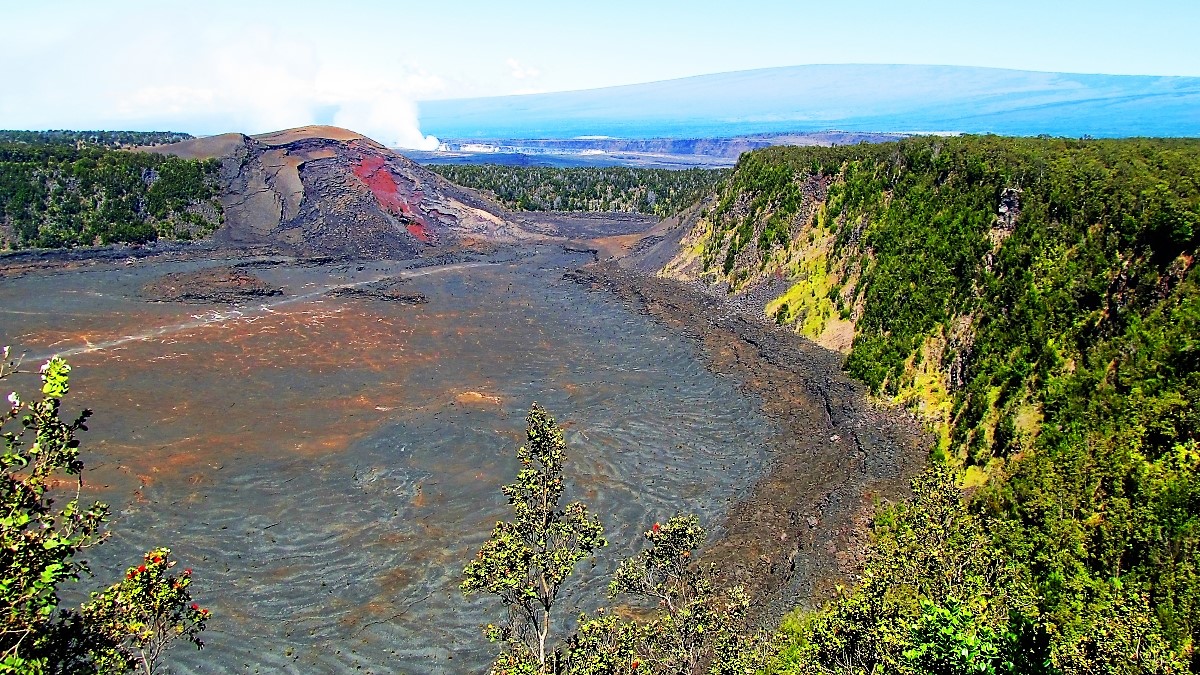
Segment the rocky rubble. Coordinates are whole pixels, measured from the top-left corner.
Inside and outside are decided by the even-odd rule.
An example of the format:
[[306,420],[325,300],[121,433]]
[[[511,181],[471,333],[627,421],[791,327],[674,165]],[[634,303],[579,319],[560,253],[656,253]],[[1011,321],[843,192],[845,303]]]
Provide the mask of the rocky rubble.
[[282,290],[243,270],[228,266],[217,266],[193,272],[167,274],[144,285],[141,290],[142,295],[150,301],[167,302],[218,303],[231,304],[255,299],[281,295]]
[[782,614],[798,604],[815,606],[832,594],[834,582],[852,577],[860,569],[868,523],[877,500],[898,498],[907,493],[908,480],[922,467],[927,438],[917,422],[901,409],[884,408],[869,400],[865,387],[842,374],[842,356],[765,320],[752,297],[747,308],[719,299],[698,286],[652,277],[607,261],[567,273],[566,277],[597,291],[609,292],[692,340],[711,371],[732,378],[744,392],[761,401],[763,413],[774,423],[769,449],[774,461],[750,494],[741,495],[729,512],[718,539],[710,545],[704,559],[716,562],[728,581],[743,585],[760,601],[755,614],[764,625],[776,625]]
[[325,294],[332,297],[344,297],[363,298],[414,305],[428,303],[428,298],[422,293],[405,293],[400,290],[401,285],[408,280],[401,277],[391,277],[370,284],[359,286],[342,286],[329,291]]

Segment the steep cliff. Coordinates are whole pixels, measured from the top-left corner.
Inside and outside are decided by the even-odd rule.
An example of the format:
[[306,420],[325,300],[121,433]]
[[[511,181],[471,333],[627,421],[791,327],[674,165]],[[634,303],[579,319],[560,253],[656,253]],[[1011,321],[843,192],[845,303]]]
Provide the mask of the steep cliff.
[[[743,301],[758,304],[766,316],[848,356],[847,368],[877,391],[916,408],[949,431],[952,422],[969,422],[978,434],[960,431],[957,441],[969,445],[990,437],[1002,411],[1014,413],[1031,434],[1037,406],[1023,391],[1031,378],[1042,378],[1164,301],[1190,272],[1196,243],[1197,189],[1193,177],[1200,159],[1200,143],[1189,141],[1077,141],[966,137],[910,139],[899,143],[841,148],[773,148],[744,155],[730,181],[686,218],[671,243],[670,260],[659,267],[662,275],[704,282]],[[1023,335],[1057,343],[1056,354],[1031,353],[1029,373],[983,363],[975,344],[985,333],[1008,343]],[[992,385],[1014,379],[1001,397],[970,383],[980,376]],[[1044,295],[1052,291],[1057,302],[1048,305]]]
[[1200,140],[1140,139],[1113,141],[965,137],[909,139],[898,143],[842,148],[774,148],[744,155],[730,180],[694,212],[675,233],[634,255],[644,263],[672,248],[660,274],[703,283],[846,355],[845,368],[876,392],[918,412],[942,433],[931,462],[969,491],[967,508],[952,484],[935,477],[919,483],[914,504],[885,511],[876,532],[880,546],[869,579],[816,620],[806,619],[796,643],[832,673],[854,635],[855,664],[883,663],[926,653],[932,643],[916,632],[901,640],[876,639],[892,628],[954,615],[965,635],[1010,635],[995,661],[1029,661],[1012,672],[1097,673],[1197,672],[1200,613],[1200,275],[1195,264],[1200,232]]

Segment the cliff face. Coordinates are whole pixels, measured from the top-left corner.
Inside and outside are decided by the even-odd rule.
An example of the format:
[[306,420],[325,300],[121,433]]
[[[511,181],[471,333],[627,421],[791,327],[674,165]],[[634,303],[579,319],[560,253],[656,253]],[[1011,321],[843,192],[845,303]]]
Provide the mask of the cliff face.
[[[840,148],[774,149],[744,155],[732,177],[692,218],[663,273],[707,282],[743,301],[759,303],[768,318],[825,341],[844,323],[850,336],[844,368],[875,391],[920,412],[943,432],[931,454],[943,487],[930,488],[929,475],[915,484],[914,501],[881,520],[880,563],[871,563],[862,588],[838,600],[824,617],[807,617],[799,640],[830,671],[844,664],[845,635],[878,636],[958,593],[966,577],[988,580],[971,593],[997,612],[985,620],[1002,631],[1037,626],[1022,654],[1039,654],[1018,672],[1092,673],[1115,661],[1094,646],[1114,644],[1112,654],[1139,653],[1139,664],[1126,672],[1196,672],[1200,623],[1200,268],[1195,265],[1200,242],[1200,141],[1177,139],[1088,140],[966,137]],[[858,663],[886,663],[897,644],[865,637],[854,647]],[[969,566],[948,562],[968,548],[998,574],[962,572]],[[938,585],[951,567],[960,571],[953,589]],[[958,486],[966,487],[973,506],[964,510]],[[898,608],[863,612],[863,606]]]
[[292,254],[392,258],[410,258],[432,249],[471,245],[478,242],[509,243],[534,236],[505,220],[503,208],[450,183],[370,139],[342,128],[314,126],[255,136],[228,134],[155,147],[147,151],[193,158],[221,159],[222,200],[226,224],[215,235],[215,240],[236,246],[270,246]]
[[765,317],[847,355],[847,369],[880,393],[917,411],[942,430],[942,449],[983,464],[1035,438],[1042,424],[1044,384],[1093,357],[1106,341],[1168,305],[1192,270],[1200,227],[1200,198],[1190,177],[1200,165],[1200,144],[1193,141],[1080,141],[966,137],[909,139],[898,143],[840,148],[776,148],[745,154],[728,182],[684,218],[676,230],[640,249],[633,262],[667,276],[705,284],[763,312]]

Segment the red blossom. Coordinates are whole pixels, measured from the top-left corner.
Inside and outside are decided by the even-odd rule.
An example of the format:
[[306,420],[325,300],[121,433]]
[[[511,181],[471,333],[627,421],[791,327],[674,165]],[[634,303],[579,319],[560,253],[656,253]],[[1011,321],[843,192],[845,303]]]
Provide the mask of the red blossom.
[[188,568],[184,570],[184,574],[185,576],[189,576],[193,573],[192,572],[191,568]]
[[144,573],[147,569],[145,565],[140,565],[137,569],[137,573],[140,574],[140,573]]
[[631,664],[631,669],[635,670],[639,668],[640,662],[636,660],[634,660]]
[[191,605],[191,609],[194,610],[198,611],[200,609],[198,603],[192,603]]
[[656,522],[652,527],[652,531],[656,533],[660,531],[661,528],[659,523]]

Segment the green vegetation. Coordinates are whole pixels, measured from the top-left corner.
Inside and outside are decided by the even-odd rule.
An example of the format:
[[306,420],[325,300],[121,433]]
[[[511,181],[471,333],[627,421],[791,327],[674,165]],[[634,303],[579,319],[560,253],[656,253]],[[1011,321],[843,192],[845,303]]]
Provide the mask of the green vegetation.
[[190,134],[179,132],[107,131],[98,130],[88,131],[54,130],[36,131],[0,130],[0,143],[14,142],[32,144],[54,143],[59,144],[82,144],[115,148],[119,147],[146,146],[175,143],[193,138]]
[[633,212],[668,217],[691,205],[710,192],[730,174],[726,169],[698,169],[676,170],[617,167],[557,168],[545,167],[515,167],[499,165],[429,165],[430,169],[455,183],[492,194],[507,207],[520,210],[540,211]]
[[715,569],[697,562],[694,555],[707,537],[696,516],[676,515],[664,525],[656,523],[645,533],[649,547],[620,566],[610,585],[610,598],[622,597],[635,603],[616,612],[600,609],[594,616],[580,615],[574,631],[556,644],[549,640],[551,631],[562,622],[551,619],[555,598],[577,564],[605,545],[602,524],[578,501],[560,509],[566,448],[561,429],[544,409],[535,404],[527,417],[527,444],[516,452],[521,465],[516,482],[502,488],[515,512],[512,522],[499,521],[473,561],[465,565],[463,593],[485,592],[500,598],[509,613],[503,624],[485,626],[485,634],[502,648],[490,672],[514,675],[601,675],[617,673],[684,674],[707,672],[716,675],[752,674],[764,658],[767,642],[757,635],[745,636],[741,630],[751,600],[739,586],[722,592],[715,581]]
[[[114,150],[83,142],[62,140],[14,141],[0,141],[0,237],[7,248],[34,247],[62,247],[117,243],[145,243],[159,238],[190,239],[210,234],[222,221],[222,209],[216,199],[219,162],[186,160],[171,156]],[[17,132],[21,134],[43,134],[60,132]]]
[[631,619],[600,609],[595,617],[582,616],[569,653],[570,672],[582,675],[635,672],[639,673],[732,675],[754,673],[763,660],[768,643],[761,635],[744,630],[751,599],[742,587],[719,588],[714,567],[696,560],[697,551],[705,543],[706,533],[695,515],[676,515],[663,524],[655,523],[644,535],[650,546],[618,568],[609,587],[610,599],[621,599],[632,604],[623,610],[639,616]]
[[[856,329],[845,368],[880,393],[914,405],[944,396],[943,441],[933,452],[932,463],[959,467],[952,480],[974,486],[965,504],[941,468],[918,484],[913,502],[880,514],[873,559],[861,584],[815,616],[795,617],[785,672],[898,673],[1004,672],[1109,673],[1200,672],[1200,427],[1200,279],[1193,263],[1200,238],[1200,142],[1188,140],[1089,141],[966,137],[909,139],[898,143],[834,148],[774,148],[745,154],[701,226],[702,265],[737,289],[779,270],[797,272],[796,261],[822,259],[824,269],[792,277],[818,289]],[[803,323],[793,307],[816,300],[792,297],[775,308],[777,321]]]
[[548,642],[553,624],[553,605],[563,584],[571,574],[576,564],[607,544],[598,518],[589,516],[586,507],[575,501],[560,510],[559,503],[564,492],[563,470],[567,452],[562,431],[546,411],[535,404],[527,417],[527,444],[518,448],[517,457],[522,466],[515,482],[502,488],[514,510],[513,521],[499,521],[475,559],[466,566],[461,587],[465,594],[482,591],[500,598],[509,611],[507,620],[500,625],[489,625],[485,632],[489,639],[504,646],[493,670],[518,673],[541,673],[556,671],[558,658],[551,650],[555,647]]
[[[0,460],[0,554],[0,673],[93,673],[154,672],[164,650],[177,640],[201,646],[199,633],[204,630],[209,613],[190,600],[191,570],[173,575],[169,549],[156,549],[147,553],[142,564],[128,569],[124,579],[92,597],[78,609],[61,608],[57,591],[64,583],[76,581],[89,568],[78,556],[87,549],[101,543],[106,536],[101,529],[109,513],[105,503],[80,504],[78,494],[58,508],[52,494],[73,482],[82,488],[78,433],[92,413],[85,409],[71,422],[60,418],[61,401],[69,391],[69,365],[55,357],[41,368],[42,398],[26,403],[15,392],[8,397],[8,407],[0,416],[4,450]],[[15,371],[6,347],[0,367],[0,380],[6,379]]]

